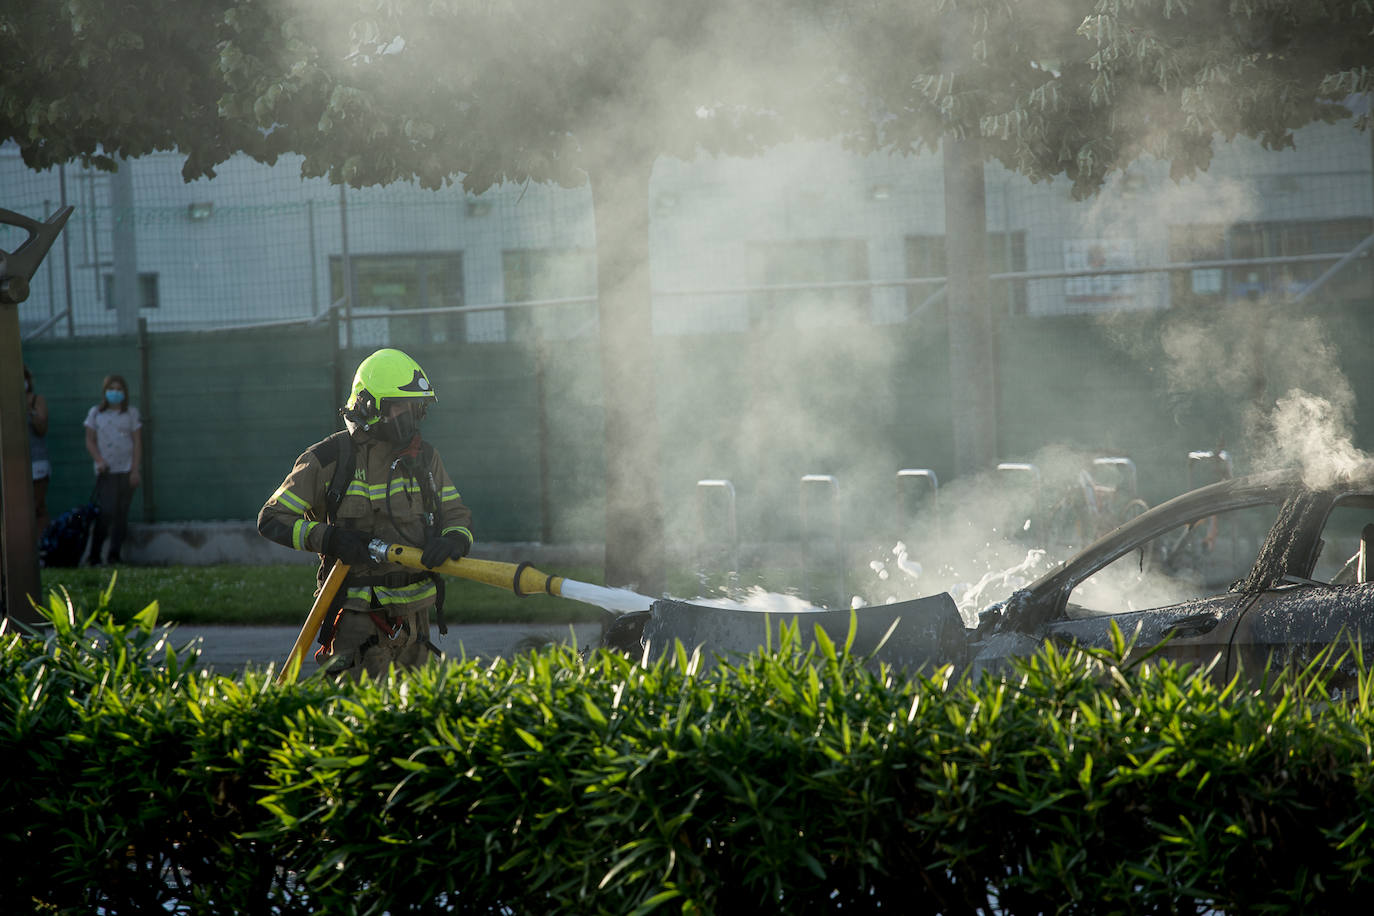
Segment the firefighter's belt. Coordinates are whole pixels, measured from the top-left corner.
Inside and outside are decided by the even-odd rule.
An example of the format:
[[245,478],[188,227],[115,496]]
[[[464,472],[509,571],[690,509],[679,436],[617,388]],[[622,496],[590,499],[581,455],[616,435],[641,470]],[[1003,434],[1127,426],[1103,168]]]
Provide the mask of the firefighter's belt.
[[346,579],[346,584],[351,585],[379,586],[389,588],[400,588],[430,579],[430,573],[407,571],[400,571],[381,574],[354,574],[351,570]]

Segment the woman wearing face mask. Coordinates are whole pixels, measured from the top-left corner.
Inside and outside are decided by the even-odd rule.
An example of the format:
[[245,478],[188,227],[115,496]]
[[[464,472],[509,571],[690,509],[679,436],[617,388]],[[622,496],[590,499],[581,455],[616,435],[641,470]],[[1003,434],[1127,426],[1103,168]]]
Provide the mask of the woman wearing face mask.
[[91,541],[89,561],[93,566],[102,563],[101,549],[108,536],[109,548],[105,563],[120,563],[120,551],[127,529],[127,519],[133,492],[140,484],[141,442],[141,422],[138,410],[128,405],[128,385],[119,374],[109,374],[103,380],[101,401],[90,409],[84,423],[86,447],[94,462],[97,479],[97,500],[100,510]]

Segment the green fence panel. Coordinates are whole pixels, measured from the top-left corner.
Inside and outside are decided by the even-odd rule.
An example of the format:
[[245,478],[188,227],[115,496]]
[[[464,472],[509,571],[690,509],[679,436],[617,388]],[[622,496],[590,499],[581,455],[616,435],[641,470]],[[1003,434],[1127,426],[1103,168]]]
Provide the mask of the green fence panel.
[[[662,492],[670,543],[697,539],[696,482],[706,478],[727,478],[736,485],[739,531],[744,540],[793,540],[800,534],[799,487],[802,474],[832,474],[839,480],[847,537],[879,542],[900,536],[895,495],[897,469],[930,467],[944,485],[955,477],[947,330],[933,318],[901,325],[687,335],[654,339]],[[160,334],[137,338],[44,339],[25,343],[25,358],[50,405],[53,476],[48,505],[54,515],[86,500],[94,482],[81,424],[107,372],[123,373],[146,423],[147,486],[132,510],[134,521],[251,519],[303,449],[339,427],[338,411],[357,365],[373,348],[339,349],[333,326]],[[603,538],[605,469],[604,414],[599,341],[593,336],[559,340],[451,344],[407,348],[433,379],[439,399],[425,427],[474,515],[478,541],[596,542]],[[1002,318],[997,325],[998,458],[1033,461],[1048,445],[1133,458],[1142,494],[1152,505],[1187,488],[1187,452],[1219,446],[1242,451],[1245,417],[1258,401],[1204,385],[1188,391],[1170,383],[1169,325],[1190,317],[1176,310],[1103,321],[1100,317]],[[1363,306],[1335,306],[1304,303],[1303,320],[1314,322],[1332,344],[1308,355],[1301,340],[1268,342],[1287,359],[1309,359],[1312,373],[1342,378],[1350,393],[1374,390],[1374,335]],[[1348,419],[1358,448],[1373,447],[1374,405],[1352,398]],[[1256,371],[1255,396],[1272,404],[1283,376]]]
[[154,335],[149,337],[149,396],[145,401],[151,433],[146,462],[157,521],[253,518],[290,469],[297,455],[338,427],[334,390],[334,347],[329,326]]
[[547,542],[598,542],[603,539],[605,527],[604,501],[605,493],[604,406],[599,340],[593,336],[546,342],[533,348],[542,417],[533,417],[527,433],[542,444],[542,475],[541,528],[536,537]]

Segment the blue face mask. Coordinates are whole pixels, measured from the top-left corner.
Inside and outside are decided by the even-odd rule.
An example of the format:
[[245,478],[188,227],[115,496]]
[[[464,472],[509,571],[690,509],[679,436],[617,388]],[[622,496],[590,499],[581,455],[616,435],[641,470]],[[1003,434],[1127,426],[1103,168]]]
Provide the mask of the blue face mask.
[[112,405],[120,405],[125,399],[125,391],[115,389],[105,390],[105,400]]

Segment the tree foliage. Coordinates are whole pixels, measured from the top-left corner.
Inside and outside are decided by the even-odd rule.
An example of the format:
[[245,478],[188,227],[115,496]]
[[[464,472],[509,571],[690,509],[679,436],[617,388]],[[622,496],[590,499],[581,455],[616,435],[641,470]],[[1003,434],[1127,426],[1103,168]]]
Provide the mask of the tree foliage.
[[1105,138],[1100,150],[1083,142],[1076,157],[1084,186],[1093,188],[1107,172],[1145,153],[1173,162],[1173,176],[1182,178],[1210,165],[1214,138],[1250,137],[1272,150],[1293,145],[1292,131],[1314,121],[1333,121],[1350,115],[1347,99],[1369,91],[1370,34],[1374,31],[1374,5],[1344,0],[1233,0],[1225,4],[1155,0],[1102,0],[1078,31],[1092,45],[1088,61],[1094,76],[1087,86],[1095,130]]
[[215,69],[220,31],[216,25],[232,5],[232,0],[199,0],[186,4],[106,3],[99,0],[37,0],[0,7],[0,54],[6,62],[0,81],[0,140],[17,143],[28,166],[42,168],[80,158],[107,169],[114,167],[115,156],[135,157],[159,149],[180,149],[189,156],[183,173],[189,179],[212,173],[212,167],[240,150],[267,159],[273,152],[253,126],[222,117],[218,105],[224,89]]
[[279,2],[252,0],[36,0],[0,11],[0,51],[8,62],[0,86],[0,140],[13,140],[35,168],[73,159],[178,148],[187,154],[186,177],[200,177],[237,150],[267,161],[288,150],[306,155],[306,173],[362,184],[413,178],[430,187],[456,178],[478,193],[502,179],[581,183],[587,165],[623,154],[751,153],[798,134],[840,137],[856,148],[912,152],[934,148],[945,134],[980,137],[989,156],[1035,179],[1065,175],[1083,195],[1142,154],[1171,160],[1177,177],[1208,167],[1215,138],[1254,137],[1273,149],[1291,144],[1294,128],[1348,115],[1347,100],[1371,91],[1371,0],[1061,0],[765,0],[745,5],[727,0],[486,0]]
[[493,3],[451,0],[427,4],[359,2],[315,8],[242,4],[230,10],[219,60],[226,85],[223,114],[255,124],[307,158],[306,171],[357,184],[413,177],[432,188],[460,174],[465,188],[477,193],[502,180],[547,180],[575,186],[604,163],[669,154],[689,158],[699,151],[753,152],[784,135],[775,102],[796,90],[790,83],[771,93],[752,76],[732,80],[744,64],[767,60],[780,72],[794,45],[771,3],[742,5],[724,0],[697,3],[511,0]]
[[[1235,0],[1223,3],[1194,0],[1069,0],[1049,4],[1032,0],[875,0],[849,7],[842,60],[849,60],[873,119],[866,134],[852,133],[851,140],[863,148],[914,151],[934,148],[944,134],[979,137],[986,155],[1035,180],[1065,176],[1080,198],[1094,193],[1111,173],[1146,155],[1170,161],[1175,179],[1208,168],[1217,138],[1253,137],[1271,149],[1292,145],[1294,130],[1315,121],[1332,121],[1352,114],[1347,102],[1372,90],[1370,37],[1374,32],[1374,5],[1366,0]],[[1368,106],[1356,103],[1360,126],[1367,126]]]
[[238,150],[268,162],[287,150],[305,155],[305,173],[361,185],[413,179],[430,188],[457,179],[477,194],[503,179],[583,183],[587,167],[622,156],[754,153],[790,135],[784,116],[821,76],[808,49],[821,37],[776,1],[742,5],[725,0],[684,4],[660,0],[531,0],[407,2],[265,3],[248,0],[138,0],[113,5],[92,0],[41,0],[0,12],[0,48],[8,60],[0,102],[0,139],[18,142],[29,165],[40,168],[83,155],[108,168],[111,154],[134,156],[159,148],[187,153],[186,178],[212,175],[214,166]]

